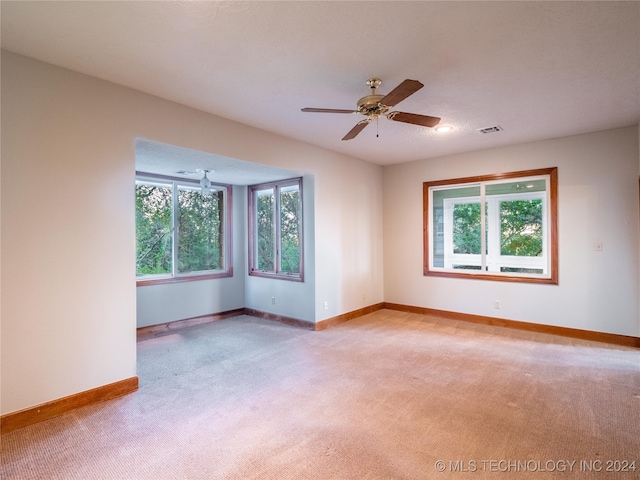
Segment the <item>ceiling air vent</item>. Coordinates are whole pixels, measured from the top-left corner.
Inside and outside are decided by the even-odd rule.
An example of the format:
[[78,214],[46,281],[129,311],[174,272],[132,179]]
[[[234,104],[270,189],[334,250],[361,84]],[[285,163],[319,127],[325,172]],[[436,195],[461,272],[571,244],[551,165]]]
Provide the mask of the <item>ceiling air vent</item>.
[[484,128],[478,129],[478,132],[485,134],[497,132],[502,131],[503,129],[501,126],[497,125],[493,126]]

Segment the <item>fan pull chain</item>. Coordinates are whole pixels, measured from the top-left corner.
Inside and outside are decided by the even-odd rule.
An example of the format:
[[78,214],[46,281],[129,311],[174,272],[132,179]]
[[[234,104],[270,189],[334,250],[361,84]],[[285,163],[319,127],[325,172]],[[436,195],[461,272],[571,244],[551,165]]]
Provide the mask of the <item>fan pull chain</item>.
[[379,128],[378,130],[379,122],[379,117],[376,117],[376,137],[379,138],[379,132],[378,134]]

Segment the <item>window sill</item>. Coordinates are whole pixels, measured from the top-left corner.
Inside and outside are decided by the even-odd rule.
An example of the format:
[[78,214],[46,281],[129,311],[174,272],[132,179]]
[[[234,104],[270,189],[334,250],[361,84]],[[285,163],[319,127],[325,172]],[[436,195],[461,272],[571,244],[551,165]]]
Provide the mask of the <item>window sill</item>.
[[501,275],[486,273],[459,273],[448,271],[435,271],[425,269],[424,276],[430,276],[454,278],[482,280],[522,283],[545,284],[550,284],[557,285],[558,283],[557,275],[536,277],[509,275]]
[[278,274],[253,270],[249,272],[249,276],[254,276],[258,277],[275,279],[291,281],[296,282],[303,282],[304,280],[302,275],[296,275]]
[[137,280],[136,287],[165,284],[186,282],[207,280],[220,278],[233,277],[233,270],[228,271],[205,274],[186,275],[157,278],[152,278]]

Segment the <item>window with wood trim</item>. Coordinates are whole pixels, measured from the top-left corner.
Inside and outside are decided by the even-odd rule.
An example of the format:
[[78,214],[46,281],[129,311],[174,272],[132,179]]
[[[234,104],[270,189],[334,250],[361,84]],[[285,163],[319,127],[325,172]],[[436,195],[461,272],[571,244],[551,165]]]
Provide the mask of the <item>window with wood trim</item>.
[[423,183],[424,259],[424,275],[522,282],[558,284],[557,187],[557,168],[542,169]]
[[248,190],[249,196],[249,274],[253,275],[297,281],[303,281],[302,188],[302,178],[292,179],[250,186]]
[[231,185],[212,184],[210,193],[203,193],[199,182],[150,174],[138,173],[136,177],[136,273],[138,286],[183,281],[189,281],[232,276],[231,254]]

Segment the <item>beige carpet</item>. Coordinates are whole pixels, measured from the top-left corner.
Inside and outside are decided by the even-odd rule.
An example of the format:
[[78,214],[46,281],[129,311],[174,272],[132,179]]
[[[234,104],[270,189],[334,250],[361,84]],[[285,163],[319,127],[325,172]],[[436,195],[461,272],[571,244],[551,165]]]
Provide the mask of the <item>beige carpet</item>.
[[1,479],[486,479],[640,479],[640,350],[383,310],[317,333],[244,316],[187,329],[175,334],[138,343],[139,391],[126,397],[87,408],[1,436]]

